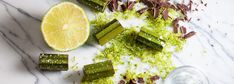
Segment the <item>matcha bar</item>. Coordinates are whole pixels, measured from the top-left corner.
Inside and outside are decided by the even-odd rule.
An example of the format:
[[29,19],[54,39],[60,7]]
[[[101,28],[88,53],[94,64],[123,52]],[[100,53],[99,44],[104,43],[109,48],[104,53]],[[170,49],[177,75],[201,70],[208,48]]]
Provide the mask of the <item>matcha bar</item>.
[[102,37],[106,34],[110,32],[117,27],[121,25],[120,24],[117,20],[114,20],[108,23],[108,24],[104,26],[103,30],[96,34],[96,38],[99,39]]
[[154,33],[147,29],[141,29],[140,33],[138,35],[137,40],[142,43],[148,46],[158,50],[161,51],[162,51],[164,44],[165,46],[165,41],[164,41],[156,36]]
[[108,61],[101,62],[93,64],[87,65],[85,65],[83,69],[84,73],[84,79],[83,77],[82,81],[90,81],[101,78],[109,77],[114,75],[115,73],[112,63],[109,59]]
[[116,36],[124,31],[124,29],[120,23],[118,22],[120,21],[114,20],[108,23],[108,24],[104,26],[103,30],[99,32],[96,34],[96,38],[98,39],[100,45],[103,45],[112,39],[116,37]]
[[39,67],[41,70],[54,71],[64,71],[68,70],[68,55],[66,54],[40,54],[39,61]]
[[106,7],[110,0],[76,0],[79,2],[86,5],[95,10],[102,12],[104,11]]

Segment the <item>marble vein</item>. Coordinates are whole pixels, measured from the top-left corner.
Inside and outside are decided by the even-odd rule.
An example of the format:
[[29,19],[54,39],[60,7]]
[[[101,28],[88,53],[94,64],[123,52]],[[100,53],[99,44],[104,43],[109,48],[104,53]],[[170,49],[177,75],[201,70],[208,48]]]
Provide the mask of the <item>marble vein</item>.
[[224,34],[222,33],[224,32],[219,31],[221,30],[215,30],[220,34],[222,34],[223,34],[223,35],[223,37],[227,39],[230,43],[234,44],[234,41],[230,40],[232,39],[226,38],[227,37],[227,33],[224,33]]
[[[216,19],[215,20],[213,16],[213,18],[209,15],[205,13],[204,12],[203,16],[208,19],[210,20],[208,21],[215,21]],[[230,26],[230,28],[234,26],[234,24],[226,22],[227,21],[221,21],[221,23],[227,25],[225,26]],[[224,38],[230,41],[228,42],[231,42],[233,45],[234,43],[231,39],[227,38]],[[220,35],[224,32],[220,32],[220,31],[216,29],[216,31],[220,33]],[[209,23],[208,25],[209,29],[211,25]],[[224,33],[225,36],[227,36],[227,33]],[[213,30],[211,30],[211,33],[213,33]],[[219,21],[215,22],[218,24]],[[195,24],[195,23],[194,22],[194,24]]]
[[[25,35],[28,40],[28,42],[29,40],[31,44],[35,46],[39,49],[44,52],[43,49],[42,49],[34,44],[34,43],[28,32],[24,29],[23,25],[13,16],[9,10],[9,9],[4,1],[3,7],[4,6],[6,11],[8,14],[12,19],[21,29],[25,34]],[[11,5],[10,4],[10,6],[11,6]],[[13,7],[14,9],[14,6]],[[17,8],[16,7],[16,9],[17,9]]]
[[229,52],[227,52],[227,51],[221,43],[216,39],[207,31],[201,28],[200,26],[193,22],[189,23],[196,27],[196,29],[198,29],[204,32],[205,33],[214,41],[219,45],[224,53],[233,61],[234,61],[234,56],[233,58]]
[[[8,44],[19,54],[20,54],[22,63],[23,63],[28,71],[29,72],[36,78],[35,84],[38,84],[39,80],[39,79],[36,74],[38,74],[34,72],[29,68],[30,67],[26,64],[28,64],[26,60],[25,62],[25,57],[23,55],[27,56],[28,59],[36,66],[37,64],[32,57],[33,56],[31,56],[28,54],[13,41],[9,38],[7,36],[1,29],[0,31],[1,35]],[[6,11],[11,18],[19,27],[20,29],[21,27],[21,30],[25,33],[26,37],[31,44],[43,52],[44,52],[41,48],[37,46],[33,43],[31,38],[30,36],[19,21],[13,16],[9,10],[7,5],[6,4],[6,3],[1,4],[4,6]],[[20,39],[20,37],[15,33],[9,30],[8,29],[8,28],[2,25],[0,26],[9,32],[7,33],[15,37]],[[39,71],[37,69],[37,72],[38,72],[42,75],[52,84],[54,83],[49,79],[49,78]],[[24,15],[26,14],[26,16],[28,16],[27,14],[28,13],[23,13]],[[20,10],[18,9],[17,9],[18,11]],[[10,6],[12,7],[11,4]],[[15,8],[14,6],[13,8]],[[22,9],[21,12],[22,13]],[[21,40],[23,40],[22,38]]]
[[39,19],[35,17],[34,17],[22,9],[20,8],[18,8],[11,4],[3,0],[0,0],[1,2],[11,7],[12,7],[22,14],[33,19],[34,20],[39,21],[37,22],[41,22],[41,19]]
[[[0,34],[2,38],[3,36],[3,38],[7,43],[9,45],[21,56],[21,60],[28,72],[30,72],[36,79],[35,83],[33,84],[39,84],[39,79],[40,79],[37,75],[38,73],[45,77],[51,84],[54,84],[46,75],[38,70],[37,70],[35,66],[37,65],[37,63],[33,61],[32,57],[28,54],[21,48],[10,39],[9,38],[4,32],[0,30]],[[27,60],[26,61],[24,56],[26,56],[28,60],[32,62],[34,67],[33,68],[33,69],[29,68],[32,67],[28,65]],[[33,70],[34,68],[37,72],[33,72]]]
[[0,28],[2,28],[1,32],[2,30],[3,32],[3,28],[6,33],[6,30],[9,34],[17,38],[21,39],[21,37],[18,37],[20,36],[15,33],[9,30],[6,26],[2,25],[0,25]]
[[[7,43],[9,45],[21,56],[21,61],[25,66],[25,67],[29,73],[33,75],[35,77],[36,81],[35,80],[34,84],[38,84],[39,78],[40,77],[36,77],[38,76],[34,73],[32,71],[27,65],[27,61],[25,61],[25,59],[22,55],[22,54],[26,55],[32,62],[32,60],[31,56],[30,56],[26,53],[17,45],[5,35],[5,32],[4,34],[1,30],[0,33],[2,37]],[[33,63],[35,64],[34,61]]]
[[172,55],[180,64],[184,65],[185,63],[180,59],[178,55],[174,54]]

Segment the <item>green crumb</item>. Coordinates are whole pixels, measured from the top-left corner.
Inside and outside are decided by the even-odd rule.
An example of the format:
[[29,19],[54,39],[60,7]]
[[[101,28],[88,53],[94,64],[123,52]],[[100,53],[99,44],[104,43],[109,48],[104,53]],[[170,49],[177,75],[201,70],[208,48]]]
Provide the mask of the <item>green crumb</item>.
[[78,71],[79,69],[78,64],[80,64],[76,61],[78,61],[78,57],[74,56],[75,57],[72,57],[71,61],[72,63],[70,67],[71,70],[74,71]]
[[[171,50],[171,48],[175,48],[175,51],[180,51],[183,47],[184,42],[185,44],[185,40],[179,38],[180,34],[176,34],[171,31],[167,29],[167,27],[172,25],[172,21],[176,18],[173,17],[167,20],[163,19],[162,15],[159,15],[158,18],[154,19],[154,17],[147,12],[146,12],[142,15],[138,14],[135,10],[128,10],[124,12],[114,12],[110,14],[102,13],[98,13],[96,19],[92,22],[92,26],[94,26],[96,31],[97,31],[107,23],[114,19],[120,20],[136,18],[140,18],[146,23],[145,25],[141,25],[138,27],[133,27],[125,28],[125,31],[123,32],[115,38],[110,41],[110,46],[107,47],[98,54],[94,59],[94,61],[107,60],[112,60],[112,61],[115,67],[116,66],[124,64],[124,61],[121,59],[125,56],[129,56],[131,60],[135,58],[139,58],[140,60],[139,64],[140,63],[146,63],[153,67],[157,66],[158,75],[163,78],[165,78],[171,71],[175,69],[175,67],[172,62],[171,58],[174,51]],[[146,28],[150,30],[154,33],[154,36],[159,37],[163,40],[165,41],[165,45],[161,51],[156,50],[148,47],[149,46],[144,45],[136,40],[140,28]],[[156,74],[148,72],[142,73],[136,73],[136,71],[132,70],[128,70],[125,74],[127,77],[129,79],[137,77],[150,78],[148,77],[152,76]],[[173,9],[169,9],[169,13],[171,14],[175,14],[176,13]],[[176,14],[175,17],[177,16]]]
[[94,80],[90,82],[81,82],[81,84],[115,84],[112,78],[113,77],[107,77],[109,78],[105,78]]
[[125,74],[127,82],[128,80],[129,82],[129,80],[137,78],[137,74],[133,71],[129,70],[127,70]]
[[78,57],[73,57],[71,60],[71,62],[75,62],[78,61]]
[[71,70],[76,71],[80,70],[78,69],[80,68],[76,65],[78,64],[73,65],[71,66]]
[[79,2],[85,5],[86,5],[91,8],[97,11],[102,12],[104,11],[106,7],[109,2],[109,0],[76,0]]

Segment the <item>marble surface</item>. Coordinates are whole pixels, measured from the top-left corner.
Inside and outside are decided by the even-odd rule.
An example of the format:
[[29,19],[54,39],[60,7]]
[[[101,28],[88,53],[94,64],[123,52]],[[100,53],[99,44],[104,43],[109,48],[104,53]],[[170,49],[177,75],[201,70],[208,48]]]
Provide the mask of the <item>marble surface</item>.
[[[81,77],[77,74],[83,74],[78,71],[50,72],[43,72],[39,71],[37,67],[39,54],[43,52],[46,53],[60,53],[54,51],[50,49],[44,41],[41,34],[40,29],[40,24],[43,16],[50,7],[55,4],[61,2],[58,0],[0,0],[0,68],[0,84],[67,84],[79,84]],[[188,41],[184,47],[184,50],[180,52],[173,55],[173,61],[176,66],[190,65],[198,68],[207,75],[210,82],[210,84],[234,84],[234,51],[233,53],[234,45],[234,10],[234,0],[204,0],[204,3],[208,3],[207,7],[199,6],[200,11],[190,15],[194,17],[188,25],[191,29],[197,32],[196,36],[188,40]],[[91,58],[96,54],[98,49],[88,43],[76,50],[69,52],[65,52],[71,56],[69,59],[72,60],[72,57],[78,57],[78,63],[73,62],[71,65],[77,64],[78,66],[82,66],[92,62]],[[93,18],[95,16],[89,11],[91,10],[84,8],[88,14],[89,18]],[[198,2],[201,0],[193,0]],[[78,68],[82,70],[82,67]],[[197,19],[201,19],[198,21]]]

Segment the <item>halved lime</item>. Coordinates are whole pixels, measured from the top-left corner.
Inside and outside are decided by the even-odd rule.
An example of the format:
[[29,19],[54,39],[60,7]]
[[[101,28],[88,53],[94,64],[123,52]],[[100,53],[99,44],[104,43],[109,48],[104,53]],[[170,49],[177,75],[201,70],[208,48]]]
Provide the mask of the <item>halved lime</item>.
[[45,40],[48,45],[52,48],[58,51],[67,51],[75,49],[85,43],[89,35],[89,22],[85,13],[83,9],[75,4],[74,4],[70,2],[63,2],[61,3],[56,5],[51,8],[44,17],[41,25],[41,29]]

